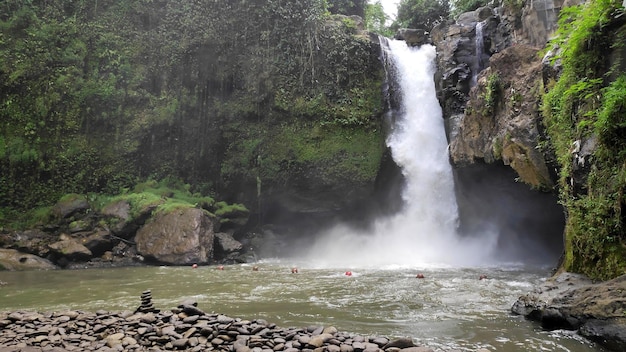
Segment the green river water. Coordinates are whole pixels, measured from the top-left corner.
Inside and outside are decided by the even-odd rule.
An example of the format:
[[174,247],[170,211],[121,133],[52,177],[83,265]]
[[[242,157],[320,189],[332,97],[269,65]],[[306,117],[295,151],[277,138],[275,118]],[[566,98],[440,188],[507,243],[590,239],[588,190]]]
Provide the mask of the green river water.
[[[251,264],[226,266],[222,272],[214,266],[188,267],[138,267],[58,271],[0,272],[0,280],[8,284],[0,287],[0,311],[24,310],[55,311],[70,309],[93,311],[101,309],[113,311],[137,309],[141,292],[150,288],[155,306],[162,310],[174,308],[185,299],[195,299],[202,310],[248,319],[262,318],[284,327],[303,327],[311,325],[336,326],[339,330],[367,335],[381,335],[389,337],[412,337],[418,344],[445,349],[474,350],[481,347],[494,351],[565,351],[578,352],[603,350],[572,332],[560,331],[545,332],[536,324],[510,313],[510,308],[518,296],[528,292],[550,274],[548,268],[531,268],[518,266],[463,269],[455,268],[406,268],[364,269],[307,267],[306,263],[270,261],[258,263],[259,271],[253,271]],[[299,272],[292,275],[290,267],[298,265]],[[353,276],[345,276],[345,270],[352,270]],[[487,280],[479,280],[479,275],[489,275]],[[421,272],[425,279],[415,278]]]

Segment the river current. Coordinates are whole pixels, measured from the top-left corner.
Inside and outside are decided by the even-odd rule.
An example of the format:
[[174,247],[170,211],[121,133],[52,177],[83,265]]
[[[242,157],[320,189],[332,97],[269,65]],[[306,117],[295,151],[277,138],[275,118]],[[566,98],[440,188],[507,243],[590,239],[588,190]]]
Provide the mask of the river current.
[[[381,335],[389,337],[412,337],[418,344],[445,349],[475,350],[482,347],[495,351],[560,351],[581,352],[604,351],[571,331],[545,331],[535,324],[510,313],[510,308],[518,296],[528,292],[550,274],[549,268],[531,268],[513,265],[472,268],[390,268],[380,269],[322,268],[310,267],[305,263],[277,261],[258,262],[259,271],[252,271],[252,264],[232,265],[218,271],[215,266],[185,267],[139,267],[52,271],[1,272],[0,280],[8,284],[0,287],[0,311],[24,310],[57,311],[72,309],[90,311],[102,309],[111,311],[134,310],[139,307],[141,292],[151,289],[155,308],[163,310],[172,309],[186,299],[197,300],[199,309],[245,319],[262,318],[284,327],[304,327],[312,325],[334,326],[343,331],[367,335]],[[291,268],[298,264],[299,273],[291,274]],[[479,280],[480,275],[488,275],[487,279]],[[350,269],[352,276],[344,275]],[[423,279],[415,278],[421,272]]]

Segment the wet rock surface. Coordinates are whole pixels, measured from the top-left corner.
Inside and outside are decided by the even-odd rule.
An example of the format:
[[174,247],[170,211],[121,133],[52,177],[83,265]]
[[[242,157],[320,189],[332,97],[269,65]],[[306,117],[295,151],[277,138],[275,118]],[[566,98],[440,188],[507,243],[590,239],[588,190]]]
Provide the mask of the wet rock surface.
[[4,270],[45,270],[56,269],[56,266],[52,262],[34,255],[24,253],[11,249],[0,249],[0,267],[4,268]]
[[538,49],[525,45],[516,45],[491,56],[488,68],[482,71],[478,77],[477,84],[471,91],[465,113],[458,121],[455,135],[450,144],[450,154],[454,164],[460,166],[482,161],[489,163],[500,161],[515,170],[521,181],[533,187],[551,189],[554,184],[550,171],[550,161],[553,157],[537,147],[542,139],[541,126],[541,118],[538,113],[537,91],[542,79],[542,63],[538,56]]
[[142,255],[162,263],[174,265],[199,263],[204,264],[209,263],[213,256],[214,228],[213,220],[201,209],[193,208],[186,208],[162,214],[158,214],[138,231],[135,240],[138,252]]
[[118,312],[98,311],[94,313],[79,311],[69,311],[54,313],[46,313],[19,311],[0,313],[0,349],[5,352],[32,351],[200,351],[261,352],[283,351],[290,352],[304,351],[359,352],[430,352],[435,350],[428,347],[415,345],[410,338],[402,338],[393,340],[378,336],[364,336],[340,332],[334,327],[313,326],[302,328],[281,328],[262,319],[247,320],[214,313],[206,314],[192,303],[186,303],[171,311],[161,312]]
[[593,283],[586,277],[570,273],[562,273],[545,282],[542,286],[538,287],[532,292],[519,298],[512,308],[513,313],[525,316],[529,319],[540,322],[544,329],[562,329],[577,330],[581,335],[614,351],[626,351],[626,275],[602,283]]

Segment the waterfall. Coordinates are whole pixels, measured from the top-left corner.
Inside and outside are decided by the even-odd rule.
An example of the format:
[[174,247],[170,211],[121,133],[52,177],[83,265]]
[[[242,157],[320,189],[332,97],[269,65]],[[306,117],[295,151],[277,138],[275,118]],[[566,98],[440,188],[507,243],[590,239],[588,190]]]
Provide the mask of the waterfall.
[[433,77],[436,52],[433,45],[425,45],[416,49],[407,46],[404,41],[390,41],[385,39],[381,45],[390,57],[392,66],[388,70],[388,75],[398,83],[400,107],[391,133],[387,140],[387,145],[391,148],[393,159],[401,168],[406,180],[405,188],[402,196],[405,203],[404,212],[408,219],[415,218],[415,226],[440,236],[451,236],[455,231],[457,219],[457,208],[452,171],[448,158],[448,147],[444,127],[441,108],[437,99]]
[[475,30],[475,58],[472,69],[472,77],[471,84],[472,86],[476,85],[477,81],[477,77],[479,73],[483,67],[483,62],[482,60],[484,48],[484,36],[483,31],[485,24],[484,20],[480,22],[476,23]]
[[460,237],[457,233],[458,210],[454,190],[454,179],[449,159],[442,111],[436,96],[434,77],[436,49],[431,45],[424,45],[418,48],[408,47],[405,42],[380,38],[388,79],[393,81],[396,92],[391,92],[400,105],[393,113],[392,129],[387,141],[395,161],[401,167],[405,180],[402,195],[404,206],[398,214],[378,220],[367,233],[344,226],[338,226],[326,233],[309,251],[311,260],[325,266],[368,267],[418,267],[474,265],[484,263],[495,243],[495,238],[483,238],[479,241]]

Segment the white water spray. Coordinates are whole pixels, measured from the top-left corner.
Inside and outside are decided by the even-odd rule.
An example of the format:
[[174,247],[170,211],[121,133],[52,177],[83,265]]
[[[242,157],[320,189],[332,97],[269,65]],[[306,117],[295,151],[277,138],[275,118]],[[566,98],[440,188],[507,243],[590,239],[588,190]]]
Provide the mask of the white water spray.
[[329,231],[311,248],[309,258],[316,266],[341,266],[349,268],[365,268],[430,267],[474,265],[486,263],[496,239],[482,238],[478,241],[459,237],[457,233],[458,210],[455,196],[452,170],[448,157],[448,149],[441,108],[437,99],[433,77],[436,52],[434,46],[426,45],[416,48],[408,47],[404,41],[387,41],[381,44],[385,51],[386,60],[390,61],[389,68],[398,81],[401,105],[400,116],[396,116],[392,132],[387,141],[395,161],[401,168],[406,181],[403,193],[404,207],[401,212],[388,218],[378,220],[369,233],[358,232],[346,226],[339,226]]

